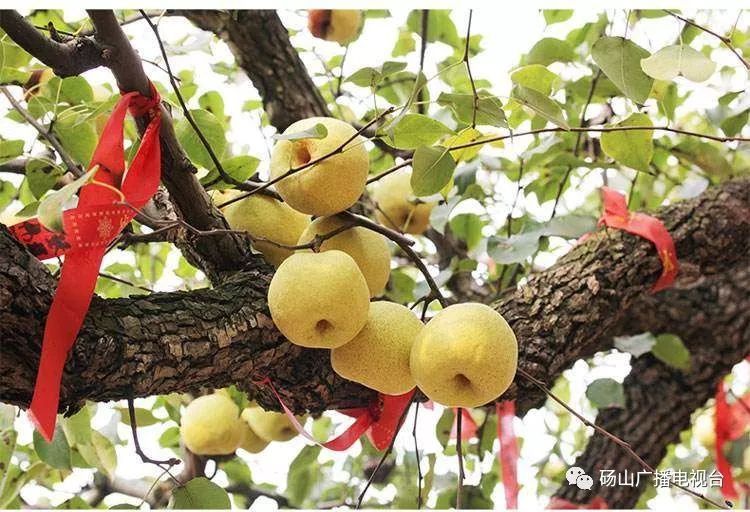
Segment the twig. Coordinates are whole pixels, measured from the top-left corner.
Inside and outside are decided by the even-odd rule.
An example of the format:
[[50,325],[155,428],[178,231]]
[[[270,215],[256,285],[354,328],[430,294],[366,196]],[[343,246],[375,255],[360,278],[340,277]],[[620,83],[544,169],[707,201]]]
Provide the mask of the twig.
[[[549,390],[544,383],[519,367],[517,373],[526,379],[587,426],[592,428],[597,432],[623,448],[626,452],[646,470],[653,475],[657,471],[638,455],[633,449],[630,444],[591,421],[573,409]],[[670,485],[674,486],[695,497],[701,499],[710,504],[718,508],[727,509],[728,507],[713,500],[700,493],[679,484],[670,479]]]
[[107,279],[123,284],[136,288],[140,289],[153,294],[154,290],[144,286],[134,284],[126,280],[113,275],[102,272],[99,272],[99,276],[103,278]]
[[[426,53],[428,43],[429,13],[429,9],[421,9],[421,29],[420,34],[421,42],[420,51],[419,70],[417,76],[417,81],[423,73]],[[417,95],[417,110],[419,114],[424,114],[426,110],[426,106],[423,102],[424,100],[424,89],[420,88]]]
[[663,12],[692,26],[717,38],[741,61],[745,68],[750,70],[750,63],[744,59],[742,55],[733,45],[730,38],[719,34],[718,33],[687,18],[681,16],[667,9],[663,9]]
[[181,93],[172,71],[164,44],[159,33],[158,27],[153,23],[148,15],[143,10],[139,10],[141,16],[149,26],[153,32],[157,40],[167,71],[171,85],[183,111],[184,116],[193,129],[209,155],[211,160],[222,179],[226,182],[236,186],[243,184],[231,176],[225,171],[213,149],[193,118]]
[[140,456],[141,460],[145,463],[150,463],[162,467],[163,464],[168,466],[167,470],[173,466],[181,463],[180,459],[172,458],[165,460],[159,460],[153,459],[146,455],[141,448],[137,434],[137,425],[133,398],[127,398],[130,424],[132,434],[136,453]]
[[749,413],[750,413],[750,405],[749,405],[744,401],[742,397],[737,396],[731,389],[728,389],[728,393]]
[[6,97],[11,105],[43,138],[47,140],[57,153],[69,171],[77,177],[83,176],[84,172],[73,160],[60,143],[54,134],[39,123],[16,99],[5,86],[0,86],[0,90]]
[[464,54],[463,57],[463,62],[465,63],[473,95],[472,116],[472,128],[476,128],[476,121],[478,105],[478,96],[470,65],[470,45],[471,27],[473,14],[473,10],[470,8],[467,26],[467,30]]
[[421,509],[423,501],[422,494],[423,476],[421,468],[421,463],[418,445],[417,430],[417,422],[420,403],[417,401],[414,401],[415,407],[414,420],[412,434],[414,441],[415,454],[418,478],[417,510]]
[[367,182],[368,185],[385,177],[391,174],[400,169],[408,166],[412,164],[412,159],[410,158],[399,164],[397,164],[373,177],[368,179]]
[[462,438],[462,422],[463,412],[462,408],[456,408],[456,449],[458,461],[458,475],[456,501],[456,509],[461,509],[462,505],[463,483],[465,478],[463,461]]

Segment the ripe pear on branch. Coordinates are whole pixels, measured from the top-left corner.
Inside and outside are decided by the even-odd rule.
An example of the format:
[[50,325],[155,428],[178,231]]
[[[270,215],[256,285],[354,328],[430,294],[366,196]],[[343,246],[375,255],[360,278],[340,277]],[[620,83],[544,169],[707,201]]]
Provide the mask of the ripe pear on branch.
[[[248,232],[252,236],[259,239],[253,241],[252,246],[261,253],[267,261],[277,267],[294,251],[278,245],[290,247],[297,245],[297,240],[310,223],[310,216],[300,213],[283,202],[272,197],[260,194],[255,194],[239,200],[224,207],[222,211],[230,227],[235,230]],[[221,193],[214,193],[213,199],[216,204],[221,204],[240,195],[240,191],[231,190]]]
[[510,386],[516,373],[518,353],[517,340],[511,328],[499,313],[486,305],[478,303],[466,303],[452,305],[440,311],[426,324],[417,337],[410,354],[410,369],[419,389],[429,398],[445,406],[471,408],[483,405],[497,398]]
[[240,418],[240,412],[238,407],[232,399],[225,393],[215,393],[199,397],[189,403],[181,417],[180,433],[185,446],[192,452],[198,455],[225,455],[234,453],[242,441],[244,433],[244,423]]
[[279,140],[273,148],[270,165],[271,179],[281,179],[276,184],[276,189],[285,202],[297,211],[318,216],[330,215],[345,210],[355,203],[364,190],[369,169],[369,157],[362,137],[358,136],[356,130],[349,124],[334,118],[314,117],[293,123],[284,131],[284,135],[298,134],[313,129],[319,124],[325,127],[327,134],[321,138],[311,137]]
[[[390,272],[390,253],[387,240],[384,236],[361,226],[353,226],[323,241],[318,248],[318,251],[339,250],[351,256],[357,264],[367,283],[371,296],[377,296],[382,293],[387,283]],[[317,218],[304,231],[297,242],[297,245],[302,245],[313,241],[316,236],[322,236],[343,228],[347,225],[347,221],[334,216]]]
[[380,223],[392,229],[415,235],[421,234],[428,228],[430,220],[430,214],[436,203],[423,203],[415,197],[410,184],[411,171],[401,171],[393,173],[380,179],[373,188],[371,197],[377,203],[376,217]]
[[371,302],[367,323],[362,330],[348,343],[331,351],[331,360],[333,368],[340,376],[359,383],[385,394],[395,395],[404,394],[415,387],[415,382],[410,372],[409,361],[412,346],[418,334],[423,328],[422,322],[407,308],[399,304],[383,301]]
[[[242,418],[246,423],[259,438],[267,443],[274,441],[279,442],[287,441],[298,435],[298,432],[288,417],[283,413],[271,411],[267,411],[258,406],[254,406],[244,410],[242,414]],[[303,418],[298,418],[298,421],[302,422]]]
[[347,254],[337,249],[323,252],[298,252],[286,259],[278,268],[271,281],[268,291],[268,303],[272,318],[278,329],[293,343],[304,347],[317,348],[335,348],[352,340],[365,324],[368,316],[370,293],[365,279],[355,261]]
[[324,40],[337,42],[342,45],[346,45],[356,40],[360,33],[363,25],[363,20],[362,11],[356,10],[348,10],[336,9],[330,10],[314,9],[308,11],[308,28],[312,35],[316,37]]
[[258,406],[251,406],[243,410],[240,416],[244,425],[243,426],[243,436],[239,447],[250,453],[260,453],[269,443],[269,441],[259,436],[256,431],[252,428],[250,419],[252,415],[251,409]]

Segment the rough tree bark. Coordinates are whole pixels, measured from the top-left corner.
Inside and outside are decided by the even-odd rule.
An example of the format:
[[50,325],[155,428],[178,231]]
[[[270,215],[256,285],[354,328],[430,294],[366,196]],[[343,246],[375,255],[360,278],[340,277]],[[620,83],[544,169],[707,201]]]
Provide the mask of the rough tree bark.
[[[233,382],[255,394],[259,391],[252,381],[269,375],[294,410],[317,410],[362,405],[372,399],[372,392],[339,379],[330,368],[327,350],[304,350],[287,343],[270,322],[265,297],[269,274],[262,269],[247,269],[214,289],[164,293],[125,299],[95,300],[68,364],[63,384],[62,407],[74,407],[86,398],[97,401],[178,391],[193,391],[203,386],[221,387]],[[520,339],[520,367],[548,384],[577,359],[609,347],[612,333],[627,315],[627,310],[645,296],[660,271],[660,263],[649,242],[618,232],[601,232],[566,255],[552,269],[532,277],[527,285],[496,303]],[[3,401],[25,406],[31,393],[43,323],[55,281],[4,232],[0,262],[0,288],[3,298],[0,319],[0,381]],[[664,208],[660,214],[673,235],[683,266],[683,279],[717,274],[734,267],[750,249],[750,181],[744,178],[710,189],[698,198]],[[504,397],[517,399],[520,412],[541,404],[545,396],[523,380],[517,380]],[[279,408],[266,391],[260,389],[259,400],[268,407]]]

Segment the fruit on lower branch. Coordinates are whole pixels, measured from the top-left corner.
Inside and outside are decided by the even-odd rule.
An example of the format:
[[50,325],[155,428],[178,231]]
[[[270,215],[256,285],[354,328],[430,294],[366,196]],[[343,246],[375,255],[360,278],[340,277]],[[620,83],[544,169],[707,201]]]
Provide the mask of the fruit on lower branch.
[[281,264],[272,278],[268,292],[268,303],[273,321],[280,331],[293,343],[304,347],[317,348],[334,348],[349,342],[366,324],[369,308],[369,291],[366,281],[354,260],[343,251],[331,250],[322,253],[300,252],[292,255]]
[[[269,241],[254,240],[251,246],[262,253],[265,259],[277,267],[295,251],[278,246],[273,243],[289,246],[294,246],[302,233],[310,224],[310,217],[295,210],[285,203],[271,197],[258,194],[254,194],[224,207],[222,211],[230,227],[235,230],[246,231],[254,237],[265,239]],[[218,205],[240,195],[240,191],[229,191],[219,196],[214,196],[214,200]]]
[[363,329],[348,343],[331,351],[331,360],[333,368],[340,376],[359,383],[385,394],[394,395],[403,394],[415,387],[415,382],[409,367],[409,359],[413,343],[423,328],[422,322],[407,308],[401,305],[384,301],[371,302],[368,320]]
[[696,418],[693,429],[693,435],[700,444],[705,447],[711,449],[716,445],[715,424],[713,408],[710,410],[705,412]]
[[516,373],[518,353],[517,340],[511,328],[500,314],[488,306],[478,303],[454,304],[439,312],[428,322],[419,334],[412,348],[410,362],[412,374],[419,388],[427,397],[445,406],[458,407],[478,407],[496,399],[509,387]]
[[249,417],[253,414],[249,411],[254,407],[244,408],[240,416],[243,422],[243,436],[239,447],[250,453],[260,453],[270,442],[260,437],[250,425]]
[[410,182],[411,176],[411,171],[397,171],[379,180],[373,188],[372,197],[377,204],[376,215],[377,219],[380,223],[393,229],[412,234],[422,234],[429,225],[430,214],[435,204],[420,202],[413,193]]
[[327,135],[321,139],[311,138],[289,140],[283,139],[278,141],[273,148],[270,166],[271,179],[275,179],[286,174],[291,169],[300,168],[308,163],[329,155],[318,163],[287,176],[276,184],[276,189],[284,200],[297,211],[318,216],[330,215],[344,210],[355,203],[364,190],[369,168],[369,155],[363,143],[364,139],[358,136],[344,146],[346,142],[356,134],[355,129],[347,123],[333,118],[313,117],[293,123],[284,131],[285,135],[303,132],[321,124],[327,129]]
[[[353,226],[322,242],[319,247],[319,251],[338,250],[343,251],[353,258],[363,275],[370,291],[370,296],[376,296],[382,293],[387,283],[390,272],[390,253],[387,240],[383,235],[360,226]],[[347,221],[334,216],[318,218],[308,226],[297,241],[297,246],[313,241],[315,236],[324,235],[347,225]]]
[[308,11],[308,28],[313,36],[326,40],[340,43],[341,45],[345,45],[357,39],[361,30],[363,23],[362,11],[356,10],[338,10],[340,9],[328,10],[316,9]]
[[295,437],[298,433],[294,426],[286,415],[282,413],[271,411],[267,411],[258,406],[248,408],[243,411],[242,417],[256,434],[261,439],[267,443],[273,441],[282,442],[287,441]]
[[185,445],[192,452],[199,455],[224,455],[233,453],[240,445],[243,438],[243,423],[239,416],[239,408],[227,394],[215,393],[199,397],[189,403],[181,417],[180,434]]

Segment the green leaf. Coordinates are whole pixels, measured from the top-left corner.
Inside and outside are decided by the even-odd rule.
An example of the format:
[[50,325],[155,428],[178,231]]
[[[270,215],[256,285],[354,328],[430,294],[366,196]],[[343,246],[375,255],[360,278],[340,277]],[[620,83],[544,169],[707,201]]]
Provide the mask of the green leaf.
[[645,74],[641,68],[641,60],[649,57],[649,52],[629,40],[619,37],[602,37],[592,46],[592,56],[594,60],[604,73],[618,88],[624,95],[639,104],[644,103],[649,96],[653,82],[652,78]]
[[713,175],[722,177],[731,175],[733,171],[731,165],[717,145],[708,142],[691,139],[686,138],[676,146],[672,148],[673,154],[695,165],[707,173]]
[[511,80],[516,84],[527,88],[535,90],[546,96],[550,95],[556,83],[560,81],[559,77],[544,66],[539,64],[530,64],[532,65],[523,66],[513,71],[510,76]]
[[90,509],[92,508],[89,503],[79,496],[75,496],[60,504],[54,509],[59,509],[66,510],[64,509],[73,510]]
[[738,114],[728,117],[723,121],[721,122],[720,126],[723,132],[729,137],[733,137],[739,134],[744,127],[748,125],[748,121],[750,114],[750,108],[748,108]]
[[17,431],[11,426],[0,431],[0,497],[3,493],[4,481],[4,475],[6,475],[10,464],[11,458],[16,446],[17,438]]
[[53,125],[53,131],[63,147],[70,155],[73,160],[84,165],[88,164],[90,161],[98,141],[98,137],[93,122],[79,122],[69,119],[64,120],[60,120]]
[[[214,168],[213,162],[208,152],[195,131],[188,121],[184,118],[179,120],[175,128],[176,137],[192,162],[196,165],[209,170]],[[217,158],[221,159],[227,146],[227,142],[223,125],[216,116],[207,110],[197,109],[190,111],[192,118],[212,149]]]
[[60,91],[60,99],[74,105],[93,101],[94,97],[93,90],[84,77],[76,76],[64,78],[61,80]]
[[644,73],[658,80],[672,80],[680,75],[694,82],[702,82],[710,78],[716,68],[716,64],[700,52],[687,45],[672,45],[661,49],[649,57],[641,60],[641,67]]
[[53,439],[51,443],[47,443],[38,431],[35,430],[33,434],[33,444],[36,452],[40,459],[48,465],[56,469],[71,469],[71,450],[61,425],[59,423],[55,430]]
[[543,16],[547,24],[550,25],[566,21],[572,17],[574,11],[569,9],[552,9],[550,10],[542,10]]
[[393,128],[391,137],[394,147],[401,149],[414,149],[420,146],[428,146],[436,142],[439,138],[452,132],[449,128],[442,123],[424,115],[411,113],[402,117]]
[[477,215],[472,213],[458,214],[450,220],[451,231],[460,239],[465,241],[469,250],[474,249],[483,238],[482,232],[485,222]]
[[595,380],[588,385],[586,392],[587,397],[595,407],[600,409],[612,407],[625,408],[625,400],[624,389],[621,383],[609,378],[604,378]]
[[421,146],[416,149],[414,154],[412,166],[413,170],[411,178],[411,186],[415,195],[419,197],[429,196],[438,193],[451,179],[456,163],[451,156],[449,151],[445,148],[440,146],[431,147],[425,146]]
[[556,217],[545,224],[532,226],[524,232],[507,237],[492,236],[488,239],[487,252],[497,263],[504,264],[521,263],[538,250],[540,238],[544,236],[557,236],[565,238],[576,238],[596,228],[596,218],[579,215],[567,215],[562,217]]
[[169,426],[160,436],[158,441],[160,446],[166,448],[178,448],[180,441],[180,431],[179,427],[175,426]]
[[369,67],[362,68],[356,71],[344,81],[353,83],[361,87],[374,87],[381,83],[386,78],[405,69],[407,64],[405,62],[389,61],[385,61],[379,68]]
[[[148,426],[160,423],[160,420],[154,416],[151,410],[139,407],[134,407],[136,424],[140,427]],[[130,426],[130,415],[127,407],[117,407],[116,410],[121,414],[121,422],[126,425]]]
[[0,139],[0,163],[3,163],[9,160],[19,156],[23,154],[24,150],[24,140],[12,140]]
[[309,445],[304,447],[290,464],[287,479],[287,486],[286,495],[292,505],[301,506],[315,484],[320,477],[320,464],[316,461],[322,448],[317,445]]
[[[623,165],[638,170],[647,172],[654,153],[653,138],[653,130],[630,130],[626,131],[614,131],[601,133],[601,146],[604,153]],[[619,127],[644,126],[650,127],[654,125],[646,114],[635,113],[617,125]]]
[[512,97],[524,105],[532,109],[543,118],[564,129],[570,129],[561,106],[558,103],[536,90],[518,85],[513,88]]
[[[258,158],[248,155],[237,155],[239,156],[229,157],[221,162],[223,170],[230,176],[238,181],[243,182],[250,178],[256,170],[260,161]],[[214,169],[200,180],[201,184],[206,185],[213,183],[210,188],[220,190],[233,187],[227,183],[220,179],[218,170]]]
[[388,296],[392,301],[400,303],[413,302],[415,299],[415,293],[416,281],[408,274],[401,269],[396,268],[390,274],[388,289]]
[[632,354],[635,358],[651,351],[657,340],[650,331],[636,335],[620,337],[614,337],[614,345],[618,350]]
[[[507,123],[504,111],[502,109],[502,102],[495,96],[485,91],[478,91],[476,105],[476,125],[488,125],[498,127],[507,127]],[[474,119],[474,94],[441,93],[437,101],[439,105],[449,107],[458,121],[465,124],[470,125]]]
[[655,346],[651,349],[654,356],[666,364],[675,368],[686,371],[690,369],[691,364],[690,353],[680,338],[673,334],[665,333],[657,336]]
[[305,130],[287,134],[276,134],[272,137],[277,140],[291,140],[289,141],[308,139],[321,139],[326,137],[328,133],[327,129],[322,123],[316,123],[315,125]]
[[0,211],[4,210],[14,199],[16,195],[17,191],[16,187],[10,182],[4,180],[0,180]]
[[85,445],[92,443],[91,415],[88,404],[86,405],[74,415],[63,419],[61,423],[62,427],[71,446],[75,446],[81,444]]
[[26,164],[26,179],[30,190],[35,198],[39,199],[57,183],[58,179],[64,175],[65,171],[53,162],[45,158],[32,158]]
[[566,41],[554,38],[543,38],[536,43],[531,49],[526,57],[526,64],[539,64],[546,66],[554,62],[572,62],[575,58],[575,54],[571,45]]
[[[426,38],[428,42],[442,42],[456,48],[462,47],[462,41],[450,16],[450,11],[446,10],[436,10],[432,9],[427,11],[428,15],[428,28]],[[412,10],[407,19],[407,26],[413,33],[421,34],[422,18],[423,10]]]
[[177,509],[227,509],[231,508],[229,496],[226,491],[216,484],[204,477],[199,477],[191,480],[184,485],[174,489],[173,494],[173,503],[172,508]]
[[71,183],[48,195],[38,204],[37,211],[37,215],[40,223],[44,226],[53,231],[59,232],[63,231],[62,217],[63,209],[71,200],[78,190],[90,180],[99,168],[95,167]]
[[199,106],[203,109],[213,114],[218,120],[224,120],[225,116],[225,108],[222,96],[217,91],[209,91],[199,97]]

